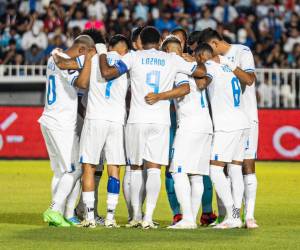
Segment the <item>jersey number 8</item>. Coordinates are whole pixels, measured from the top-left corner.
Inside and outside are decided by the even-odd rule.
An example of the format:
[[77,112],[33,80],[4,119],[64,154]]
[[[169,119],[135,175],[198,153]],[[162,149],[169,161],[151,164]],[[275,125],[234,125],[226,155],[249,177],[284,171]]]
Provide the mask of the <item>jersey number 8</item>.
[[48,84],[47,97],[47,101],[48,105],[52,105],[56,100],[56,90],[55,77],[54,75],[50,75],[48,78]]

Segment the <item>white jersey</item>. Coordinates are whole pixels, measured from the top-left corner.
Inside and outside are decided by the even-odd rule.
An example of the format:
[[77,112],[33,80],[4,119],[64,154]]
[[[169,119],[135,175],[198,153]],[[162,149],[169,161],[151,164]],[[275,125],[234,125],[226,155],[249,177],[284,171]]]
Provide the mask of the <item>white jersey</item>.
[[[58,130],[74,130],[75,132],[76,127],[78,98],[77,97],[77,89],[73,85],[79,74],[79,71],[69,70],[62,70],[57,67],[52,57],[49,57],[47,65],[47,72],[46,97],[44,110],[42,115],[39,120],[39,124],[40,123],[49,129]],[[62,57],[69,58],[66,54],[62,54]]]
[[[246,72],[254,72],[255,70],[254,60],[253,55],[250,49],[247,47],[243,45],[237,44],[232,44],[229,50],[224,56],[231,60],[231,61],[236,63],[238,67],[239,67]],[[251,121],[258,121],[257,101],[256,98],[255,83],[250,86],[246,86],[246,88],[242,96],[243,105],[242,106],[250,122]]]
[[212,114],[214,126],[214,131],[231,131],[249,128],[249,124],[248,119],[241,107],[240,99],[241,95],[241,88],[240,83],[238,79],[231,70],[227,66],[219,64],[213,61],[209,61],[205,63],[207,71],[207,76],[211,78],[212,80],[208,87],[208,92],[212,110]]
[[[126,105],[125,100],[128,87],[128,83],[126,73],[117,78],[112,80],[106,81],[101,75],[99,64],[99,55],[95,54],[92,59],[92,64],[89,89],[88,94],[86,117],[88,119],[97,119],[110,121],[119,123],[124,124],[126,116]],[[107,53],[108,63],[113,66],[122,57],[116,52],[112,51]]]
[[177,74],[175,84],[179,81],[182,82],[183,80],[179,78],[185,78],[188,83],[189,81],[190,89],[190,93],[186,95],[182,98],[178,98],[175,100],[175,104],[177,119],[178,124],[180,128],[186,129],[192,132],[208,133],[212,133],[213,131],[212,123],[208,107],[208,102],[206,96],[206,90],[200,90],[197,86],[193,77],[189,77],[183,74]]
[[179,72],[191,75],[197,67],[196,63],[187,62],[183,59],[174,53],[167,53],[153,49],[148,50],[134,51],[126,54],[122,59],[122,64],[120,65],[123,69],[123,71],[129,71],[131,82],[131,95],[132,93],[129,117],[127,123],[150,123],[170,125],[170,116],[169,114],[170,100],[163,100],[151,105],[147,104],[145,100],[146,95],[152,92],[159,93],[172,90],[176,74]]

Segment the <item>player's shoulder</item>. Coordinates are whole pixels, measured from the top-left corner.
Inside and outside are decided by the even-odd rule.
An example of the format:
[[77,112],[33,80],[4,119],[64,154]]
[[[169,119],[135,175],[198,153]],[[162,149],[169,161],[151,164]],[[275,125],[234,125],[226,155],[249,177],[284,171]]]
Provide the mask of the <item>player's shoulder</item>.
[[251,52],[251,50],[248,46],[241,44],[232,44],[233,47],[237,50],[241,52],[246,52],[244,51],[248,52]]
[[204,64],[206,68],[215,68],[220,67],[220,64],[219,64],[212,60],[209,60],[204,63]]

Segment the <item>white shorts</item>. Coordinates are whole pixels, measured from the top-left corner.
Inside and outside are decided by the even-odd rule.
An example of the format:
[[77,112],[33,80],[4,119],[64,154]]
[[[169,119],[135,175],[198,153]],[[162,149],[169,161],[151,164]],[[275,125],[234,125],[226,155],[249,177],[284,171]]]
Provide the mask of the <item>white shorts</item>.
[[105,159],[109,165],[125,165],[124,139],[124,129],[123,125],[118,123],[102,120],[97,120],[85,119],[81,135],[80,142],[80,155],[79,159],[81,163],[87,163],[91,164],[96,165],[100,164],[102,160],[100,158],[102,151],[104,150]]
[[250,125],[250,128],[248,136],[246,141],[245,154],[244,159],[256,159],[257,155],[258,140],[258,136],[259,132],[258,122],[252,121]]
[[211,160],[214,160],[229,163],[233,161],[233,160],[242,162],[244,158],[245,148],[248,133],[249,129],[243,129],[239,130],[227,132],[223,131],[218,131],[214,133],[213,138],[211,158]]
[[182,130],[179,128],[176,132],[172,153],[173,153],[173,157],[171,163],[170,170],[168,171],[175,173],[179,173],[196,174],[207,175],[209,174],[210,156],[211,152],[212,134],[200,133],[190,132],[186,130]]
[[41,129],[45,142],[47,150],[49,155],[51,167],[54,172],[58,171],[61,173],[67,173],[65,172],[71,173],[75,171],[81,171],[81,166],[78,161],[79,149],[79,139],[75,131],[65,131],[51,130],[42,125],[41,124]]
[[127,124],[125,131],[125,141],[126,147],[127,161],[129,165],[136,165],[141,166],[144,160],[154,163],[162,165],[167,165],[169,157],[169,138],[170,128],[168,125],[152,124],[147,124],[137,123],[135,124]]

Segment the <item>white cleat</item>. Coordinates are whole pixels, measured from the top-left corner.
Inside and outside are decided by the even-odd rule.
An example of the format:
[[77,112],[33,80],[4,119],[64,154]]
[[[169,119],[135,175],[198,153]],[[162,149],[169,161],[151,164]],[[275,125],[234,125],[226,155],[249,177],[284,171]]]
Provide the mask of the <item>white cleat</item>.
[[125,225],[126,228],[138,228],[142,226],[142,222],[140,221],[135,220],[131,220],[128,224]]
[[154,221],[143,221],[142,224],[142,228],[145,229],[156,229],[159,227],[157,226],[152,222]]
[[213,227],[215,229],[226,229],[241,228],[242,226],[242,222],[239,218],[237,219],[226,219],[222,222]]
[[260,227],[258,226],[255,219],[246,219],[245,226],[247,229],[255,229]]
[[108,228],[118,228],[121,227],[117,224],[115,220],[110,220],[106,219],[105,222],[105,227]]
[[79,226],[81,227],[92,228],[96,228],[96,221],[94,220],[83,220]]
[[197,229],[197,224],[192,222],[182,220],[173,225],[167,227],[167,229]]

